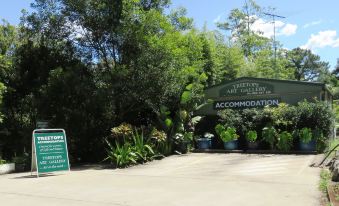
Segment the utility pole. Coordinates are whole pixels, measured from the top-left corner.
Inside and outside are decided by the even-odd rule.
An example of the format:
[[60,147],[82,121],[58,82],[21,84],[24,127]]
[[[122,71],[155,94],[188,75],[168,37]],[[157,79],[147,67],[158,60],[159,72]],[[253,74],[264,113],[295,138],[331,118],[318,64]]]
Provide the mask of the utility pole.
[[272,18],[273,21],[272,22],[274,26],[273,44],[274,50],[274,64],[276,70],[276,53],[277,49],[276,42],[276,33],[275,18],[280,18],[282,19],[287,17],[277,15],[272,13],[264,13],[266,12],[262,13],[267,16],[273,17]]

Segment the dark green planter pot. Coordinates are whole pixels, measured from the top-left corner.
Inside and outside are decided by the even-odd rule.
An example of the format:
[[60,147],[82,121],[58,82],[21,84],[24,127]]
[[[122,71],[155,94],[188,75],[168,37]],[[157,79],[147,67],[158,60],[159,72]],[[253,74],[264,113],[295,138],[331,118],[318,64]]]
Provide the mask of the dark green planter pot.
[[189,142],[182,142],[176,145],[176,150],[182,154],[186,154],[188,151]]
[[224,142],[224,149],[227,150],[236,150],[238,147],[238,140],[232,140],[234,141]]
[[205,138],[199,138],[201,139],[197,139],[197,145],[198,149],[210,149],[211,147],[211,139]]
[[308,143],[303,143],[301,140],[299,143],[299,149],[302,151],[315,151],[316,149],[316,142],[317,141],[313,140]]
[[258,149],[259,145],[258,142],[247,142],[247,148],[250,150],[254,150]]
[[26,164],[16,163],[15,164],[15,172],[22,172],[26,171]]

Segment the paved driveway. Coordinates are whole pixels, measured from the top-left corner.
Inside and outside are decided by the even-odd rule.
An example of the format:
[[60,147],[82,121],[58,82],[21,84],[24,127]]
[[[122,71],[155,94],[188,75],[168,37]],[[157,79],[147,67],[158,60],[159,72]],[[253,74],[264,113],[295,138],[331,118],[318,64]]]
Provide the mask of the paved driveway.
[[28,173],[0,175],[0,205],[8,206],[17,205],[52,206],[56,205],[71,206],[75,205],[88,206],[115,205],[120,206],[218,206],[260,206],[318,206],[320,193],[317,188],[319,179],[319,169],[307,167],[316,156],[310,155],[305,156],[287,155],[257,155],[235,154],[191,154],[187,155],[169,157],[160,161],[154,161],[148,164],[120,170],[96,169],[95,168],[75,171],[68,173],[56,173],[51,176],[38,178],[27,178]]

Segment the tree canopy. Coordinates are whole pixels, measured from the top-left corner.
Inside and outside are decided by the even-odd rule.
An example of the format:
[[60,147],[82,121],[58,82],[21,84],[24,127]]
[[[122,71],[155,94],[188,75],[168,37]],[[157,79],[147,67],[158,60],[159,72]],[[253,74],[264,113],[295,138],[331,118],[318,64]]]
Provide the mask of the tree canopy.
[[329,71],[328,63],[321,61],[320,57],[307,50],[300,49],[286,50],[278,43],[276,58],[274,55],[273,40],[251,29],[251,25],[262,15],[263,9],[252,0],[242,8],[232,10],[227,19],[219,24],[220,31],[210,31],[206,28],[198,29],[194,27],[193,19],[187,17],[185,8],[178,8],[166,13],[170,4],[170,0],[52,0],[37,0],[32,4],[33,12],[23,13],[21,25],[13,26],[4,21],[0,26],[0,96],[2,100],[2,116],[0,144],[4,145],[1,152],[8,158],[30,149],[30,135],[38,120],[49,120],[52,127],[64,127],[68,132],[72,161],[96,161],[103,157],[103,143],[111,128],[125,122],[137,125],[149,125],[165,130],[170,134],[175,128],[190,127],[192,123],[192,112],[203,100],[203,90],[222,81],[244,76],[317,81],[336,84]]

